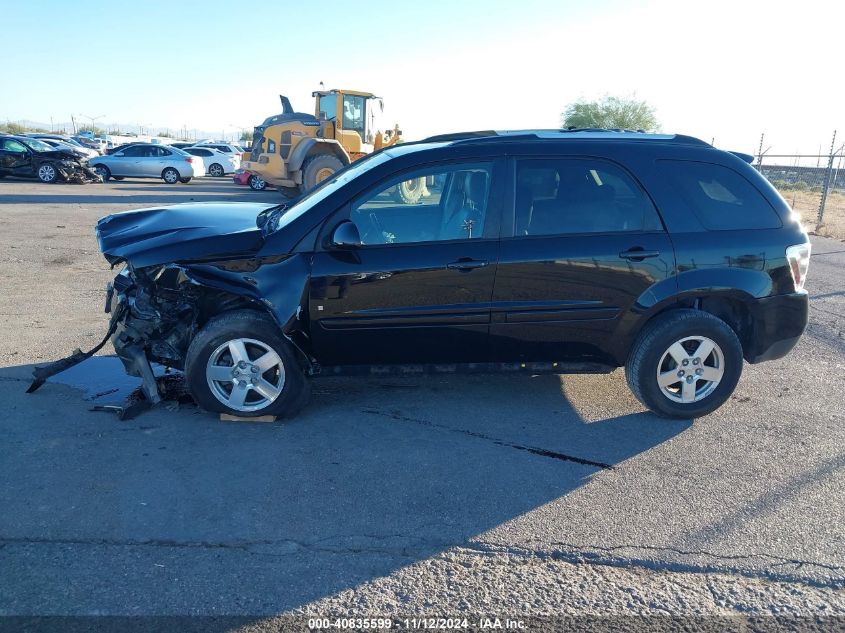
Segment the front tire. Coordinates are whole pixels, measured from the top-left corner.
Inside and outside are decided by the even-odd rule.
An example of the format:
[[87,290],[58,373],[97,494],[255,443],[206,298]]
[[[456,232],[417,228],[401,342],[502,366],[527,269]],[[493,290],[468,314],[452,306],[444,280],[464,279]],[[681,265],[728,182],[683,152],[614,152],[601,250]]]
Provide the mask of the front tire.
[[58,171],[55,166],[48,163],[44,163],[38,167],[37,175],[40,181],[47,184],[53,184],[58,178]]
[[213,317],[194,338],[189,346],[185,367],[187,384],[197,403],[205,409],[243,417],[270,415],[279,417],[295,415],[307,401],[310,393],[310,384],[297,358],[295,350],[273,321],[261,313],[251,310],[236,310]]
[[319,154],[308,159],[303,166],[303,177],[302,192],[304,193],[311,190],[324,180],[330,178],[338,171],[343,168],[343,163],[336,156],[329,154]]
[[639,401],[652,411],[664,417],[690,419],[704,416],[719,408],[733,393],[742,372],[743,354],[741,344],[735,332],[722,320],[707,312],[684,309],[671,311],[657,317],[643,329],[632,348],[625,368],[628,385]]
[[180,181],[181,177],[179,173],[176,169],[172,168],[165,168],[162,173],[162,178],[166,184],[175,184]]

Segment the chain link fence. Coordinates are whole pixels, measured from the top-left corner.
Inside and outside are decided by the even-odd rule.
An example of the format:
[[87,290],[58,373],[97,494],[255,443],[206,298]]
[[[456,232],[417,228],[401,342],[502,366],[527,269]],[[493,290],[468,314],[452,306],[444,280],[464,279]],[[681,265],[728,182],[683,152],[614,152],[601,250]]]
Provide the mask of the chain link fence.
[[783,155],[760,154],[756,156],[754,165],[773,185],[800,216],[807,229],[820,234],[845,239],[845,152],[841,149],[831,154],[807,155],[803,154]]

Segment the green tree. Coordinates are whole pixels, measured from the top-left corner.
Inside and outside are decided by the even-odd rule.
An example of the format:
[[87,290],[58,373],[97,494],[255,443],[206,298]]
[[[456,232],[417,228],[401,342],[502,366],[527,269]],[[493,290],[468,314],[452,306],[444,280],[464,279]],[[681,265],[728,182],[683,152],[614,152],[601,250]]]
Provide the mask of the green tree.
[[563,128],[615,128],[641,130],[648,132],[654,132],[659,130],[660,126],[655,113],[655,109],[646,102],[630,97],[623,98],[612,96],[606,96],[600,100],[588,101],[582,99],[568,105],[560,117]]
[[245,141],[252,142],[253,138],[253,132],[247,130],[243,130],[241,135],[240,138],[241,141]]
[[22,125],[13,122],[9,122],[4,124],[0,124],[0,132],[16,135],[25,134],[28,130],[28,128]]

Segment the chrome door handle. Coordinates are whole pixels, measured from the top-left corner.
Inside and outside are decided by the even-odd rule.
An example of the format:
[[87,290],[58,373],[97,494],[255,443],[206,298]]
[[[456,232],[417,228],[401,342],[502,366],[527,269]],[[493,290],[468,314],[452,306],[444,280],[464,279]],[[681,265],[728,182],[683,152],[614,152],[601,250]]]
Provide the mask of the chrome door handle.
[[465,272],[478,268],[481,268],[487,266],[489,262],[485,260],[473,260],[468,258],[466,259],[461,259],[446,265],[447,269],[457,270]]

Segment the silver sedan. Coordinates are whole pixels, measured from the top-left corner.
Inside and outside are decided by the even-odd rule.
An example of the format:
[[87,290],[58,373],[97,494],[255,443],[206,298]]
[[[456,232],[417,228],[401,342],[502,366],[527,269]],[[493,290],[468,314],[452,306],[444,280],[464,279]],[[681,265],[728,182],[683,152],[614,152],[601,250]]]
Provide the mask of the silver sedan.
[[178,182],[187,183],[193,178],[205,175],[205,168],[202,161],[177,148],[148,143],[137,143],[126,147],[112,154],[90,159],[90,165],[106,182],[110,177],[119,180],[125,177],[160,178],[170,185]]

